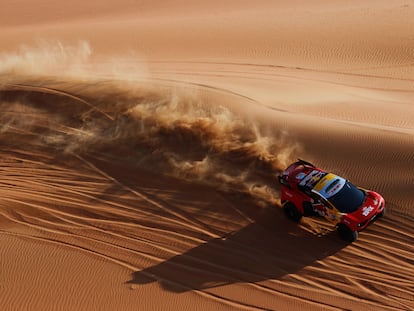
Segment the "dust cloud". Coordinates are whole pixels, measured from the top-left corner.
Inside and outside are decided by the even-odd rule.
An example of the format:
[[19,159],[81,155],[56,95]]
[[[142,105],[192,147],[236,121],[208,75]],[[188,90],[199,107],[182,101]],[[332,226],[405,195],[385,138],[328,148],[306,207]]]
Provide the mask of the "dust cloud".
[[[299,147],[288,134],[277,129],[270,130],[259,121],[252,118],[242,109],[231,108],[227,103],[241,100],[230,94],[217,96],[214,90],[201,90],[194,87],[167,86],[143,80],[131,81],[130,69],[123,75],[119,68],[110,72],[112,78],[103,77],[108,64],[98,70],[88,62],[92,50],[86,42],[73,47],[66,47],[61,44],[45,44],[33,49],[25,47],[17,54],[0,55],[1,60],[0,127],[0,134],[27,135],[30,139],[30,143],[52,147],[63,153],[102,156],[140,168],[211,186],[223,191],[246,193],[261,200],[272,201],[278,197],[278,188],[275,176],[295,157]],[[56,74],[65,68],[63,76]],[[143,74],[136,71],[136,75],[142,78]],[[112,64],[118,63],[112,59]]]

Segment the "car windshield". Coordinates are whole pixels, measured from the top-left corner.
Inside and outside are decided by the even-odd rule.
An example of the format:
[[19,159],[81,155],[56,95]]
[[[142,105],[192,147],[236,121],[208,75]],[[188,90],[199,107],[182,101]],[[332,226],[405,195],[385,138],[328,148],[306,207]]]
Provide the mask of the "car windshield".
[[347,181],[340,191],[328,199],[340,212],[345,213],[351,213],[357,210],[363,203],[365,199],[365,192],[362,190],[356,187],[351,183]]

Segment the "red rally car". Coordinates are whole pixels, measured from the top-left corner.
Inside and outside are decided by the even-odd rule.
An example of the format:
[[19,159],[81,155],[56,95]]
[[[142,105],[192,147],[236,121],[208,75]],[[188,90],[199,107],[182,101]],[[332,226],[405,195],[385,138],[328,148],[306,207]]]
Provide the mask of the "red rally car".
[[324,217],[335,224],[338,232],[341,238],[349,242],[355,241],[358,237],[358,232],[364,229],[376,218],[381,217],[385,214],[385,202],[382,196],[375,192],[357,187],[347,180],[341,177],[318,168],[308,162],[300,159],[286,168],[279,177],[279,181],[281,185],[281,200],[285,214],[292,220],[298,222],[302,216],[309,216],[318,215]]

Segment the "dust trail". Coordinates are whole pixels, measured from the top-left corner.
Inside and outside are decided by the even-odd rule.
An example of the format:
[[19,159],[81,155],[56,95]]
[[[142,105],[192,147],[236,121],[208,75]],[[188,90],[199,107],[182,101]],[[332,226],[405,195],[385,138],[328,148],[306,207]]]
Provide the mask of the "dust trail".
[[126,55],[119,56],[97,63],[93,61],[93,50],[88,41],[80,41],[76,44],[71,45],[67,45],[58,40],[54,41],[46,40],[37,40],[34,45],[22,45],[18,51],[14,52],[0,52],[0,83],[12,81],[17,77],[25,76],[40,77],[58,76],[78,80],[83,80],[94,79],[98,76],[103,77],[119,78],[125,81],[147,77],[147,70],[143,56],[137,53],[130,52]]
[[[0,134],[29,135],[31,144],[44,145],[68,153],[86,154],[92,156],[103,156],[114,161],[121,161],[133,168],[145,168],[157,173],[170,175],[195,182],[209,185],[221,190],[242,192],[264,201],[274,201],[278,194],[275,176],[295,155],[299,146],[292,142],[288,134],[276,129],[267,129],[257,120],[248,116],[248,110],[238,109],[247,103],[233,94],[221,94],[209,89],[184,88],[176,85],[163,86],[140,82],[133,85],[127,73],[124,80],[119,70],[115,80],[101,79],[102,70],[92,79],[94,71],[84,65],[91,50],[88,45],[82,44],[76,48],[65,49],[62,45],[49,49],[32,52],[26,51],[3,62],[0,72],[11,72],[6,82],[1,83],[0,104]],[[71,77],[62,76],[56,79],[50,76],[46,79],[28,64],[38,64],[51,59],[44,73],[55,71],[74,57],[76,71],[70,71]],[[88,80],[84,80],[86,73],[90,76]]]
[[0,54],[0,74],[15,75],[37,75],[44,76],[48,74],[56,74],[58,69],[61,74],[76,73],[83,70],[92,52],[88,43],[83,41],[73,46],[65,46],[60,42],[39,41],[35,47],[25,46],[21,46],[17,53],[4,53]]
[[139,145],[149,149],[147,154],[151,154],[149,161],[145,156],[140,158],[141,163],[145,165],[154,165],[153,159],[158,159],[155,166],[176,176],[182,178],[208,184],[224,190],[233,190],[248,192],[269,199],[278,197],[274,190],[275,174],[286,165],[286,160],[292,157],[297,146],[289,144],[287,135],[282,133],[271,136],[266,135],[258,124],[235,114],[224,106],[206,107],[199,104],[196,98],[180,97],[175,95],[171,98],[160,102],[145,102],[137,104],[126,111],[124,115],[127,121],[121,125],[117,124],[117,139],[129,141],[139,140]]

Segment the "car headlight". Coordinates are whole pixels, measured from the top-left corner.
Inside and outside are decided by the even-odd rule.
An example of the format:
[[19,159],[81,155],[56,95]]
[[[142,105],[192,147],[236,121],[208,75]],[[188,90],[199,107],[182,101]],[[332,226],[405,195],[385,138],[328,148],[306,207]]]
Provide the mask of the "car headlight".
[[363,227],[367,222],[367,220],[364,221],[358,224],[358,227]]

